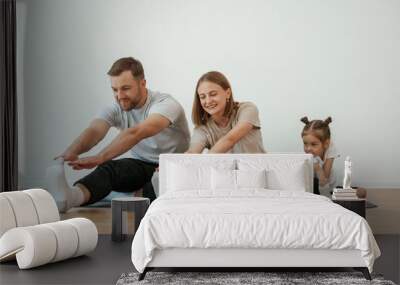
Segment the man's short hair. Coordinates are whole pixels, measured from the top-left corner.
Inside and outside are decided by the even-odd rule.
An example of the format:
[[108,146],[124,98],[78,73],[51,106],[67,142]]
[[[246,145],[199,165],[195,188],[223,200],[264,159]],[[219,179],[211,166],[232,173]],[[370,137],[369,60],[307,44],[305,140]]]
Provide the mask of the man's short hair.
[[121,58],[114,62],[110,69],[107,73],[110,76],[118,76],[123,72],[129,70],[131,71],[133,77],[137,80],[143,79],[145,78],[144,71],[143,67],[140,61],[132,57],[124,57],[126,58]]

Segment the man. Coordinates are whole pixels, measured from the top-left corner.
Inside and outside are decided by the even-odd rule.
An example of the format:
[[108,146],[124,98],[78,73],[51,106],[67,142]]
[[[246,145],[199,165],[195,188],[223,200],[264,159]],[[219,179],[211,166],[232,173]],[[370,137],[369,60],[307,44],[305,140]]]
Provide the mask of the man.
[[[151,180],[153,174],[158,165],[159,153],[181,153],[188,149],[190,137],[187,121],[182,106],[170,95],[152,91],[146,88],[146,82],[143,68],[141,62],[131,57],[118,59],[108,71],[115,100],[114,104],[102,110],[99,114],[71,145],[59,156],[61,163],[49,168],[47,177],[49,184],[49,190],[54,196],[61,212],[83,204],[90,204],[100,200],[106,196],[113,190],[121,192],[130,192],[138,190]],[[96,155],[82,158],[78,156],[88,151],[104,138],[111,127],[120,129],[119,135],[106,147]],[[64,167],[62,161],[66,162],[76,170],[96,168],[93,172],[74,183],[73,187],[68,186],[65,178]],[[129,150],[133,158],[113,159]]]

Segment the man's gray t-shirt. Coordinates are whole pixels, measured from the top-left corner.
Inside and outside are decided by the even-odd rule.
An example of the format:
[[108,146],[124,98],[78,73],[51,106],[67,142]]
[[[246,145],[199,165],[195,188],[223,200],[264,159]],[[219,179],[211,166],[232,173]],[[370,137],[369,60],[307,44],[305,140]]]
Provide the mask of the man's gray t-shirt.
[[140,109],[133,109],[129,111],[123,111],[117,102],[110,106],[105,108],[99,113],[97,117],[106,121],[112,126],[122,130],[132,127],[142,122],[152,114],[159,114],[167,118],[171,123],[169,126],[154,136],[143,139],[130,150],[133,158],[144,161],[158,164],[159,158],[159,154],[164,153],[183,153],[189,148],[190,134],[186,117],[182,106],[170,95],[152,91],[147,88],[148,94],[146,102]]

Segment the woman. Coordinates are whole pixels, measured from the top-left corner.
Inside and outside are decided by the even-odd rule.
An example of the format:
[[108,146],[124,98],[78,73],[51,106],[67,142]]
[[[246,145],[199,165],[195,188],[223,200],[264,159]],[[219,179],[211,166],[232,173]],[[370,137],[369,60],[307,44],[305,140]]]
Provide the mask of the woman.
[[192,120],[195,126],[190,146],[187,153],[201,153],[205,148],[209,149],[209,153],[265,153],[263,145],[257,108],[252,102],[245,102],[239,103],[234,101],[230,84],[226,77],[221,73],[216,71],[211,71],[201,76],[196,86],[195,95],[192,113]]

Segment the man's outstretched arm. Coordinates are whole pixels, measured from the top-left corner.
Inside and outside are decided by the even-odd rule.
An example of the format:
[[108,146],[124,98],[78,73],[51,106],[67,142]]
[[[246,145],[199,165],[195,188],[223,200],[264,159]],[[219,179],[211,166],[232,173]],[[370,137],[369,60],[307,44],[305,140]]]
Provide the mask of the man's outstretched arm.
[[105,120],[99,119],[94,119],[90,124],[73,142],[63,153],[55,158],[62,158],[66,161],[72,161],[78,159],[78,156],[83,153],[88,151],[100,142],[105,136],[110,128],[110,125]]
[[114,158],[126,152],[143,139],[153,136],[157,134],[170,125],[170,121],[165,117],[159,114],[152,114],[145,120],[141,123],[131,128],[126,129],[120,132],[120,134],[105,148],[97,155],[79,159],[69,163],[74,169],[89,169]]

